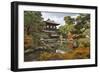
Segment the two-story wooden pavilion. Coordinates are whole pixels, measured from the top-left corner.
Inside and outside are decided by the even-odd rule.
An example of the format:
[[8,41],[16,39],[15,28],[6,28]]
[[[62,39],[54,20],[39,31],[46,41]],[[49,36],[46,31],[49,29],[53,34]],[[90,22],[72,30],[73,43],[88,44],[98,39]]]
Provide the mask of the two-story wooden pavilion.
[[49,18],[47,21],[43,21],[46,23],[46,26],[45,26],[43,31],[47,33],[48,33],[51,38],[54,38],[59,36],[57,33],[57,26],[61,24],[55,23],[57,22],[51,21]]

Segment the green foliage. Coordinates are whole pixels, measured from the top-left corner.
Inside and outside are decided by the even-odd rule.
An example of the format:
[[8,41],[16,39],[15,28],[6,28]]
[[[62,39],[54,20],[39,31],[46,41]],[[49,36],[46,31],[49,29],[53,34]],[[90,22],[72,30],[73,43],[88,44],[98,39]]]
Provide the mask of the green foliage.
[[[81,14],[75,18],[71,18],[70,16],[66,16],[64,17],[65,23],[65,25],[59,27],[59,31],[61,35],[62,34],[64,36],[66,36],[68,32],[71,32],[74,36],[74,34],[77,35],[78,38],[77,39],[79,47],[89,47],[90,41],[89,42],[90,38],[89,40],[90,36],[90,14]],[[74,23],[75,23],[75,24],[74,25]],[[75,40],[74,39],[74,41],[75,41]]]
[[79,47],[90,47],[90,14],[79,14],[81,15],[77,17],[76,20],[77,24],[75,26],[76,31],[79,36],[81,33],[81,36],[85,36],[86,37],[81,37],[78,39]]
[[90,36],[90,29],[86,29],[83,33],[83,35],[87,35],[85,36],[89,38]]
[[60,26],[59,29],[60,34],[65,35],[67,33],[67,29],[66,31],[67,27],[65,25],[64,26]]
[[35,49],[35,47],[40,45],[40,41],[41,35],[43,28],[45,25],[44,21],[43,23],[43,19],[41,13],[42,12],[34,11],[24,11],[24,30],[26,35],[32,35],[33,42],[33,46]]
[[[77,31],[81,30],[82,28],[86,28],[84,29],[90,28],[90,14],[79,14],[81,15],[77,16],[76,21],[75,29],[77,29]],[[81,31],[79,32],[82,33]]]
[[67,29],[66,31],[68,32],[73,31],[74,27],[74,25],[72,24],[68,24],[66,25]]
[[78,41],[80,49],[81,48],[90,47],[90,39],[86,38],[80,38]]
[[64,17],[65,23],[69,24],[69,25],[74,23],[74,19],[69,16],[66,16]]
[[27,33],[28,34],[33,34],[33,32],[40,32],[42,29],[44,25],[43,26],[44,22],[43,24],[43,17],[42,19],[41,15],[42,17],[41,12],[33,11],[24,11],[24,18],[25,30]]
[[74,21],[74,19],[69,16],[65,16],[64,18],[65,22],[65,25],[59,27],[59,32],[64,35],[66,35],[68,32],[73,31],[74,27],[74,23],[73,25]]

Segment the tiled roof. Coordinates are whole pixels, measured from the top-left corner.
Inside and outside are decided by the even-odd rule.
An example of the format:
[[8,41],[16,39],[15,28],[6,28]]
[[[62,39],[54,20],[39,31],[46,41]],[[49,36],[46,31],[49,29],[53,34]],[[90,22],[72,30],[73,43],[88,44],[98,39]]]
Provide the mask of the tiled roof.
[[43,22],[54,24],[58,25],[60,24],[55,22],[55,21],[48,20]]

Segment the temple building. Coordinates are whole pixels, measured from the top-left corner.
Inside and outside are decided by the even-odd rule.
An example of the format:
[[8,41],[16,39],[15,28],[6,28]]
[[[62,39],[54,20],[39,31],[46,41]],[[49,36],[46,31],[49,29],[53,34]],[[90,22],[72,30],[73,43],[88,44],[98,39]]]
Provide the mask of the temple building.
[[50,20],[49,18],[47,21],[43,21],[46,23],[46,26],[45,26],[43,31],[49,34],[50,37],[53,38],[59,37],[59,35],[57,33],[57,26],[61,24],[55,23],[55,22]]

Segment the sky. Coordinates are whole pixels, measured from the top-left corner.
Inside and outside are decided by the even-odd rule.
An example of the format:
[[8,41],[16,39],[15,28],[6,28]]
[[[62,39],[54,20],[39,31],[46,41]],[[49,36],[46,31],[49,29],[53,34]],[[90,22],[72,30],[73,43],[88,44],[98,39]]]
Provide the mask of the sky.
[[42,14],[42,16],[44,19],[45,20],[49,19],[54,21],[55,22],[60,24],[61,25],[59,26],[64,25],[65,21],[64,23],[64,17],[66,16],[70,16],[74,18],[78,16],[80,14],[74,13],[66,13],[54,12],[41,12]]

